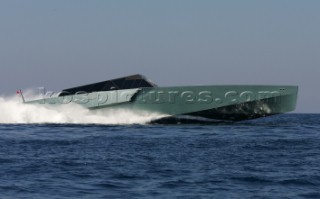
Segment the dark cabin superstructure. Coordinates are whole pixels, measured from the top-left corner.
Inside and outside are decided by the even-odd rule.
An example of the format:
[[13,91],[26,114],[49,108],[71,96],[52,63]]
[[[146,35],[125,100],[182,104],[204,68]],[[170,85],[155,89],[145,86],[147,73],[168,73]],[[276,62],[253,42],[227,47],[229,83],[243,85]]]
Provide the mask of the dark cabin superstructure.
[[61,92],[59,96],[64,96],[73,95],[79,93],[84,93],[99,92],[103,91],[120,90],[137,88],[150,87],[156,87],[156,85],[150,81],[146,79],[143,75],[137,74],[133,75],[115,79],[100,82],[71,88],[65,89]]

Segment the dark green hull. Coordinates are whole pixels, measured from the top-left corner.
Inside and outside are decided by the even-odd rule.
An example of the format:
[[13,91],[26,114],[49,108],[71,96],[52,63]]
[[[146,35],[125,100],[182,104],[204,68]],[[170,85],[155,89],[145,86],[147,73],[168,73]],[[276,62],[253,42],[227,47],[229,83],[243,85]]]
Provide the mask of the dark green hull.
[[141,111],[161,114],[167,116],[172,116],[187,115],[220,120],[229,120],[236,121],[256,118],[293,111],[296,107],[298,88],[297,86],[256,86],[239,85],[235,86],[193,86],[171,87],[154,87],[130,89],[111,91],[96,92],[58,97],[32,101],[27,103],[54,104],[65,104],[73,102],[77,103],[93,111],[106,109],[128,109],[134,111]]
[[296,106],[298,87],[294,86],[193,86],[191,87],[179,87],[157,88],[147,89],[138,95],[137,96],[132,105],[132,109],[140,109],[157,112],[170,115],[188,115],[221,120],[241,120],[252,119],[277,114],[289,112],[294,110]]

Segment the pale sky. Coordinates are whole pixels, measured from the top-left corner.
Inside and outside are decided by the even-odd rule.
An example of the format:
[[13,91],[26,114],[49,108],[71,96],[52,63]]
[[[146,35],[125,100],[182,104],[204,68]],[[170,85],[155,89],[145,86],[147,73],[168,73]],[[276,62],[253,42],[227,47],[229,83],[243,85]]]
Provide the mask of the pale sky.
[[298,103],[296,112],[320,112],[320,4],[319,0],[260,0],[133,0],[27,0],[0,0],[0,95],[13,95],[17,89],[44,86],[49,90],[59,90],[70,87],[138,73],[145,75],[160,86],[193,85],[240,84],[299,85]]

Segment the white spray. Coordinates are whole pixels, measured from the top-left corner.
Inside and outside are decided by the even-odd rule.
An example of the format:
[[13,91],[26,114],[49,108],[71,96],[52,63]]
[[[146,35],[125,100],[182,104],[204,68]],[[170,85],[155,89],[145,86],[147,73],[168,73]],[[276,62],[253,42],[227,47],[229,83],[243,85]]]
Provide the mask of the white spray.
[[22,104],[20,97],[0,97],[0,124],[14,124],[49,123],[81,124],[145,124],[153,120],[158,119],[165,116],[158,114],[154,113],[140,112],[136,112],[128,110],[124,110],[114,109],[116,110],[109,109],[97,111],[91,111],[79,105],[75,104],[60,105],[58,106]]

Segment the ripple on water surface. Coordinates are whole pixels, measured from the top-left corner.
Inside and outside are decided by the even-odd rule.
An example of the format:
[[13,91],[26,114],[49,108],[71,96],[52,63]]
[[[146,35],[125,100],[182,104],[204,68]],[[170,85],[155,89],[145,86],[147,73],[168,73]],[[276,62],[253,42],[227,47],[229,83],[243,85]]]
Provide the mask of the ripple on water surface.
[[289,114],[238,123],[221,123],[203,124],[198,122],[190,124],[179,124],[175,123],[163,124],[128,125],[50,124],[6,124],[0,125],[0,194],[1,198],[158,198],[173,198],[177,197],[192,198],[320,198],[319,188],[320,184],[320,115]]

